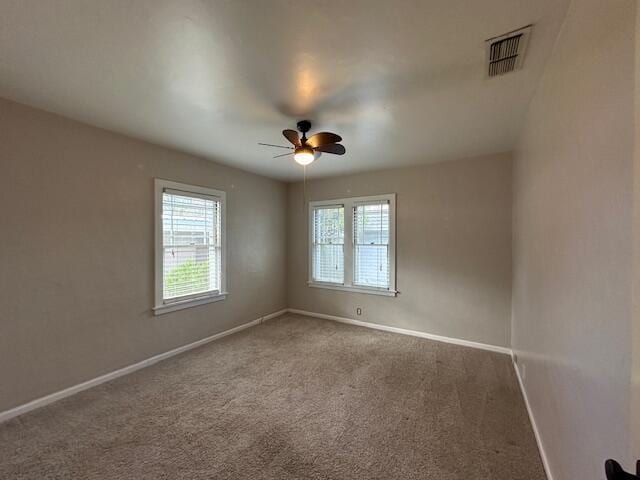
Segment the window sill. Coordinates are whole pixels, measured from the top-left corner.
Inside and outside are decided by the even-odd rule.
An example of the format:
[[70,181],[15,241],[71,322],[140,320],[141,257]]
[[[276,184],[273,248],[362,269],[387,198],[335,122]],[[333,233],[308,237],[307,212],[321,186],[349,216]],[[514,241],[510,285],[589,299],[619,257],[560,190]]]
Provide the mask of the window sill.
[[220,301],[225,299],[229,292],[225,292],[221,293],[217,293],[213,295],[208,295],[200,297],[190,298],[185,300],[168,303],[154,307],[153,310],[155,316],[201,305],[214,302]]
[[350,292],[395,297],[398,292],[394,290],[371,288],[355,286],[349,286],[340,284],[336,284],[313,282],[308,282],[308,286],[314,288],[320,288],[332,290],[337,290]]

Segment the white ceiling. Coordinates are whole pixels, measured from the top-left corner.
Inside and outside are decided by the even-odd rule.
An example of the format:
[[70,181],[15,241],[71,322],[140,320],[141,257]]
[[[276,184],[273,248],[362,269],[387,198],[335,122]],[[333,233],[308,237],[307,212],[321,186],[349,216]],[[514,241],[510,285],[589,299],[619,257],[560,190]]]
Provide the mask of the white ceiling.
[[[295,128],[296,120],[309,117],[314,123],[312,131],[327,130],[342,135],[348,153],[341,157],[325,154],[307,170],[310,176],[323,176],[355,171],[439,161],[511,150],[524,120],[527,106],[553,46],[569,0],[234,0],[204,1],[146,0],[1,0],[0,5],[0,96],[48,110],[94,125],[205,157],[212,160],[287,181],[300,178],[303,171],[290,157],[271,159],[280,150],[257,146],[258,142],[286,144],[280,132],[285,128]],[[485,75],[484,40],[533,22],[534,26],[523,71],[488,80]]]

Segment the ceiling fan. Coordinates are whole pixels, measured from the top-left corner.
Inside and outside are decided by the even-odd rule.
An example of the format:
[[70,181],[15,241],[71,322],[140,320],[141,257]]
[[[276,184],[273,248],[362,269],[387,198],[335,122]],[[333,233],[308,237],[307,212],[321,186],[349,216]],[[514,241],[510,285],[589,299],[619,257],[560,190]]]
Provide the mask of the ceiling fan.
[[289,155],[294,155],[294,160],[299,164],[305,166],[311,164],[322,152],[339,155],[345,154],[346,150],[344,146],[338,143],[343,140],[339,135],[328,132],[321,132],[313,135],[307,139],[306,134],[311,128],[311,122],[307,120],[302,120],[297,123],[298,130],[303,134],[301,138],[296,130],[287,129],[283,130],[283,135],[294,147],[285,146],[263,143],[259,143],[259,145],[289,149],[294,151],[283,154],[274,156],[273,158],[283,157]]

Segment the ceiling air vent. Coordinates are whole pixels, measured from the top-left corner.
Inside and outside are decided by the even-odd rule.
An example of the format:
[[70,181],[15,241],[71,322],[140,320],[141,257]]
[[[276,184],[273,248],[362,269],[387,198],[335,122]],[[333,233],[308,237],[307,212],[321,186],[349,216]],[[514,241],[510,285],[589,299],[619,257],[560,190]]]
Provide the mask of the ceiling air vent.
[[486,40],[486,46],[488,69],[488,76],[491,77],[502,75],[520,69],[522,66],[525,52],[532,26],[530,25],[521,29],[496,37]]

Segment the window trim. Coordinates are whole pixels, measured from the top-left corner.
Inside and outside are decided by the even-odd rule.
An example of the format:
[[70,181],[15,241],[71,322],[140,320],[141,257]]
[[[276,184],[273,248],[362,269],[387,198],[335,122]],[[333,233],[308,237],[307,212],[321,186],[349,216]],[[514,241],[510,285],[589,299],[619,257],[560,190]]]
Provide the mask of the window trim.
[[[206,187],[175,182],[156,178],[154,191],[155,207],[155,213],[154,217],[155,223],[155,258],[154,267],[155,289],[155,303],[153,308],[154,316],[217,301],[224,300],[228,294],[226,286],[226,192]],[[220,290],[214,290],[197,294],[187,295],[167,300],[163,298],[164,287],[163,282],[163,240],[162,217],[162,195],[165,190],[170,190],[177,193],[182,192],[196,196],[215,197],[220,203],[221,258],[220,275]]]
[[[307,218],[308,224],[308,275],[307,286],[315,288],[322,288],[332,290],[338,290],[368,294],[391,296],[397,296],[396,283],[396,193],[316,201],[310,201]],[[355,251],[353,224],[353,210],[355,206],[370,202],[375,203],[382,201],[389,201],[389,288],[381,288],[358,285],[353,284],[353,275],[355,266],[354,249]],[[314,210],[319,207],[329,207],[339,205],[344,207],[344,283],[321,282],[313,279],[313,222]]]

